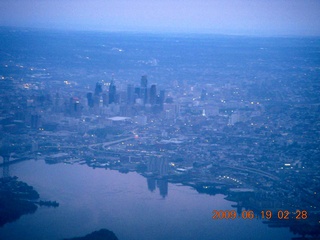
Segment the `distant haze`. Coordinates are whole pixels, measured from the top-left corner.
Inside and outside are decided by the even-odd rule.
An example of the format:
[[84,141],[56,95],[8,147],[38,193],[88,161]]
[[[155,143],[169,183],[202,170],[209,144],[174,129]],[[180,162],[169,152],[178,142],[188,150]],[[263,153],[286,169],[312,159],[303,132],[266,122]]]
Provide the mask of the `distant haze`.
[[314,0],[188,0],[131,0],[57,0],[0,0],[0,7],[1,11],[0,18],[0,26],[7,26],[30,27],[56,29],[79,30],[131,31],[144,32],[171,32],[229,34],[252,35],[315,35],[320,36],[320,0]]

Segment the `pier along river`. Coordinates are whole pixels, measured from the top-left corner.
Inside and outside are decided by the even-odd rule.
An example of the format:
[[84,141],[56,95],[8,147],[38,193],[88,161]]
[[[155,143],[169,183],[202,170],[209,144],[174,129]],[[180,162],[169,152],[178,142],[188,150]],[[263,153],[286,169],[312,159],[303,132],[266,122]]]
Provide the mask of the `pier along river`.
[[22,240],[37,239],[55,240],[85,235],[91,232],[104,228],[113,231],[120,240],[181,239],[200,239],[204,240],[215,239],[257,239],[261,240],[274,239],[291,239],[293,235],[288,228],[270,228],[259,219],[212,220],[212,210],[235,210],[231,205],[236,203],[225,200],[225,196],[220,194],[213,196],[201,194],[189,187],[178,184],[160,183],[151,191],[146,178],[134,172],[123,174],[114,170],[94,169],[84,165],[75,165],[62,164],[49,165],[41,160],[32,160],[10,165],[10,176],[15,176],[33,187],[40,195],[41,199],[48,200],[55,200],[61,204],[58,208],[39,207],[34,214],[24,215],[15,222],[5,224],[0,230],[0,239]]

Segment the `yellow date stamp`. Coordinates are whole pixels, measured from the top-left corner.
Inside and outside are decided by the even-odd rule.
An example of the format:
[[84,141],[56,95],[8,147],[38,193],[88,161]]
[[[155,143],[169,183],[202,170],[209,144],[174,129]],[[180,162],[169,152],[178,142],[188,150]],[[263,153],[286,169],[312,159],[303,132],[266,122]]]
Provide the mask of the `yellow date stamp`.
[[308,217],[308,212],[305,210],[297,210],[293,212],[288,210],[278,210],[274,211],[268,210],[263,210],[258,213],[256,213],[252,210],[244,210],[239,213],[235,210],[213,210],[212,213],[212,219],[217,220],[228,219],[232,220],[237,219],[246,219],[250,220],[255,219],[266,219],[268,220],[273,218],[281,220],[287,220],[291,219],[300,220],[306,220]]

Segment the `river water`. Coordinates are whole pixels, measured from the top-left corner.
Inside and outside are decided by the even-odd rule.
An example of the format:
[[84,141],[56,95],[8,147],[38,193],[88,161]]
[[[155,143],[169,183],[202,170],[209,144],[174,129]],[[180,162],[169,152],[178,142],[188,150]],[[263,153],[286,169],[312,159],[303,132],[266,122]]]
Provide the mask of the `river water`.
[[147,179],[136,173],[122,174],[115,170],[93,169],[83,165],[70,165],[64,164],[48,165],[42,160],[33,160],[10,165],[10,176],[19,176],[19,179],[34,187],[38,192],[43,200],[54,200],[60,203],[59,208],[41,207],[33,214],[23,216],[15,222],[4,225],[0,230],[0,239],[21,240],[52,240],[82,236],[105,227],[114,232],[120,240],[158,240],[199,239],[203,240],[220,239],[235,239],[239,240],[256,239],[262,240],[277,239],[290,239],[294,236],[285,228],[270,228],[260,220],[255,219],[251,220],[238,219],[232,220],[212,220],[212,210],[231,210],[233,202],[225,200],[223,195],[212,196],[199,193],[192,188],[178,184],[168,184],[168,192],[165,197],[161,196],[159,187],[150,192],[148,186]]

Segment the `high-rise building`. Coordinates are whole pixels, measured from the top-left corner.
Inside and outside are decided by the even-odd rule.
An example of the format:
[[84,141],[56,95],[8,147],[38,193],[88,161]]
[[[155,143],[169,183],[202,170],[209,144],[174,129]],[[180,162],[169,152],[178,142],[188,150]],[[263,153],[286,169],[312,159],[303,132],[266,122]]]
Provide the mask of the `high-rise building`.
[[102,94],[103,106],[108,106],[108,101],[109,103],[108,98],[108,97],[107,93],[104,93]]
[[140,88],[139,87],[135,87],[134,91],[135,99],[142,97],[140,95]]
[[160,162],[159,163],[159,174],[160,176],[164,176],[168,174],[168,167],[169,169],[168,160],[166,158],[162,158]]
[[148,87],[147,89],[148,83],[147,76],[145,75],[141,77],[140,92],[140,97],[142,100],[144,105],[145,104],[148,102]]
[[151,85],[150,90],[150,96],[149,100],[150,98],[150,103],[151,105],[155,105],[156,103],[157,98],[157,94],[156,85]]
[[133,85],[132,84],[128,84],[127,87],[127,104],[130,105],[134,104],[135,98],[135,90]]
[[87,102],[89,107],[92,108],[94,107],[94,102],[93,95],[90,91],[88,94],[87,92]]
[[160,93],[158,100],[158,104],[160,105],[160,109],[163,110],[163,106],[165,99],[165,90],[161,90]]
[[70,100],[69,113],[72,114],[76,113],[80,111],[80,102],[79,98],[75,97],[71,97]]
[[117,102],[116,101],[116,87],[113,80],[112,80],[109,87],[109,104]]
[[101,83],[98,83],[97,81],[95,89],[95,93],[94,93],[96,96],[101,94],[102,92],[102,87]]
[[148,82],[146,74],[145,76],[144,74],[141,78],[141,82],[140,87],[143,88],[147,88]]

